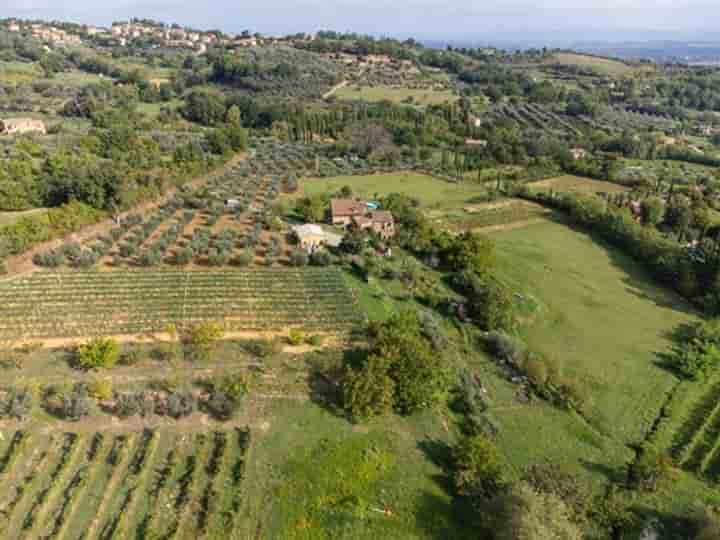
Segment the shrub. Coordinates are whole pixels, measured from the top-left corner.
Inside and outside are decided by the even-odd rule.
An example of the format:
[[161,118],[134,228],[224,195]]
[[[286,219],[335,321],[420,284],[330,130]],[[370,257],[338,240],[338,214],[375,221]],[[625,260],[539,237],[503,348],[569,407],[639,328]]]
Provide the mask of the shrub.
[[76,361],[79,366],[84,369],[107,368],[114,366],[119,357],[120,351],[119,345],[115,340],[108,338],[95,338],[87,343],[79,346],[76,351]]
[[242,400],[248,391],[249,383],[247,376],[242,373],[236,373],[223,376],[212,383],[212,390],[206,405],[210,413],[215,417],[221,420],[229,420],[234,416],[240,407]]
[[312,265],[317,266],[329,266],[332,262],[332,256],[328,252],[324,250],[319,250],[321,251],[317,251],[310,255],[310,261]]
[[260,358],[264,358],[279,353],[281,349],[279,341],[273,340],[267,340],[259,339],[249,341],[244,344],[244,348],[250,353]]
[[387,362],[377,356],[371,356],[359,370],[350,369],[346,374],[343,385],[343,402],[345,409],[354,420],[364,420],[374,416],[386,414],[392,410],[394,403],[395,384],[390,376]]
[[516,364],[520,362],[523,353],[523,349],[518,341],[504,333],[496,331],[490,331],[484,337],[484,345],[487,352],[499,359],[515,363]]
[[174,392],[169,394],[167,401],[167,414],[172,417],[178,419],[191,414],[197,410],[197,401],[192,393]]
[[214,248],[209,250],[208,261],[211,266],[221,266],[226,265],[229,259],[229,255],[225,251],[221,249]]
[[289,336],[288,340],[291,345],[296,346],[300,345],[304,342],[305,338],[305,333],[298,329],[290,329]]
[[222,337],[224,333],[222,326],[214,322],[204,322],[193,325],[189,328],[183,337],[183,341],[185,346],[185,352],[186,356],[195,361],[208,361],[217,343]]
[[323,340],[322,336],[318,335],[312,335],[307,337],[306,342],[310,345],[314,347],[317,347],[323,344]]
[[87,391],[89,396],[95,399],[102,400],[107,400],[113,397],[113,384],[111,379],[97,379],[87,383]]
[[236,261],[237,265],[241,267],[245,267],[251,264],[254,259],[254,253],[248,250],[245,250],[238,256]]
[[157,265],[161,261],[161,256],[159,252],[153,249],[150,249],[143,252],[140,256],[138,261],[141,266],[147,267],[151,267]]
[[488,500],[498,494],[506,484],[503,462],[500,452],[492,441],[483,435],[473,435],[462,438],[452,450],[452,477],[455,488],[460,495]]
[[290,262],[292,266],[299,267],[307,266],[309,261],[309,257],[306,251],[298,249],[293,251],[290,257]]

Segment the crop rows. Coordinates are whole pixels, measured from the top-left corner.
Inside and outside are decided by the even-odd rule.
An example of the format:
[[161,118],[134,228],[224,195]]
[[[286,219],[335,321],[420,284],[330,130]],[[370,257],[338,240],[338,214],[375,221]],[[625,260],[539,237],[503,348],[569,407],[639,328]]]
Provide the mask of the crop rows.
[[[3,538],[49,538],[65,540],[86,540],[144,538],[189,538],[208,537],[209,528],[214,525],[223,535],[229,535],[237,511],[249,438],[247,430],[186,434],[173,431],[147,430],[141,434],[117,435],[102,434],[84,435],[69,433],[49,437],[38,435],[38,448],[24,445],[12,470],[0,482],[0,522]],[[241,474],[233,476],[237,469]]]
[[98,333],[111,334],[128,334],[163,330],[171,323],[181,326],[203,321],[217,321],[223,323],[228,331],[277,331],[292,327],[314,330],[343,331],[359,322],[358,310],[339,270],[332,268],[281,269],[256,269],[244,271],[161,271],[110,273],[76,272],[35,274],[27,278],[6,283],[0,286],[0,338],[32,338],[94,335]]
[[720,475],[720,383],[715,383],[694,406],[685,422],[675,435],[672,451],[673,456],[677,463],[686,469],[715,478]]

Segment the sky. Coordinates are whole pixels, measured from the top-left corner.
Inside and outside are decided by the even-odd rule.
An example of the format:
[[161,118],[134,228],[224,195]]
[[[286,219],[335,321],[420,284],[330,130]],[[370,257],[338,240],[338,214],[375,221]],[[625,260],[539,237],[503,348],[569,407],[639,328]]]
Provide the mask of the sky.
[[716,31],[711,24],[720,17],[720,1],[714,0],[254,0],[0,0],[0,17],[58,19],[91,24],[105,24],[134,17],[145,17],[203,29],[215,28],[232,32],[247,29],[270,35],[326,29],[425,39],[486,42],[508,40],[546,41],[550,43],[597,40],[610,41],[626,41],[658,39],[700,39]]

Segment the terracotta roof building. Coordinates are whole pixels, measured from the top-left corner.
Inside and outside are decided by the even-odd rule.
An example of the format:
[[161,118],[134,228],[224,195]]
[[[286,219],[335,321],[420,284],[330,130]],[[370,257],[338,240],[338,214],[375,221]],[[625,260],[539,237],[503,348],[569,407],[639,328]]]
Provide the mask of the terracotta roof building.
[[334,225],[341,225],[345,226],[349,225],[353,222],[353,218],[363,216],[367,213],[368,209],[366,202],[360,199],[332,199],[330,204],[331,212],[331,223]]

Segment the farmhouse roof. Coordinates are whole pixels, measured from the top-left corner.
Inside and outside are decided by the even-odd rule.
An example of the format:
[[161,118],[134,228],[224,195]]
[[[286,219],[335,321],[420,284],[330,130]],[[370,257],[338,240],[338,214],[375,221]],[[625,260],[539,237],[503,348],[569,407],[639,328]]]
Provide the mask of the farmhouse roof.
[[331,199],[331,211],[333,216],[354,216],[363,215],[367,210],[367,205],[364,201],[357,199]]

